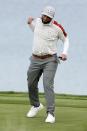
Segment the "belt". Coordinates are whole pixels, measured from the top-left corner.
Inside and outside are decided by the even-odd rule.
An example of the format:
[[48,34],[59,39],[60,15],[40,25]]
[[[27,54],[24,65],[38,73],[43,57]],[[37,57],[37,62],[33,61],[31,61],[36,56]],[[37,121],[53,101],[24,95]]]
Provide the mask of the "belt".
[[53,56],[54,55],[48,54],[40,56],[33,54],[31,55],[37,58],[42,59],[48,58]]

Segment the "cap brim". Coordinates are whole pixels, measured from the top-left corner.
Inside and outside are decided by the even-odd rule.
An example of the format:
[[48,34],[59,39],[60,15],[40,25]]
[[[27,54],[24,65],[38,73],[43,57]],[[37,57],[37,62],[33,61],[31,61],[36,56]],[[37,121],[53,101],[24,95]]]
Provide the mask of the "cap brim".
[[47,17],[53,18],[53,17],[44,12],[40,13],[43,15],[49,16]]

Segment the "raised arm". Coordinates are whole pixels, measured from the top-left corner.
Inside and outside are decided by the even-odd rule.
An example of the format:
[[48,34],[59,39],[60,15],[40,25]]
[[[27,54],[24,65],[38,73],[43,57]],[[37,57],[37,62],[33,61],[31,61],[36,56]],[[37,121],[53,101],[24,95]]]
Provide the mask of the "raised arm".
[[35,19],[34,18],[30,16],[28,19],[27,25],[28,24],[32,31],[34,31],[35,25]]

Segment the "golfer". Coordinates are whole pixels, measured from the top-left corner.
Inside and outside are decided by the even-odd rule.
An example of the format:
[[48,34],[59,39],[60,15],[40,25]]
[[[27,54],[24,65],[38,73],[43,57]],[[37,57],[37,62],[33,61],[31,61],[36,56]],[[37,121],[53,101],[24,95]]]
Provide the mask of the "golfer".
[[31,106],[31,108],[27,114],[27,117],[35,117],[40,110],[43,109],[43,105],[40,103],[38,93],[38,83],[41,76],[43,73],[43,83],[45,95],[46,103],[46,107],[47,117],[45,121],[46,122],[50,123],[54,123],[55,121],[55,108],[54,89],[54,79],[57,68],[59,63],[59,59],[57,55],[57,43],[59,39],[62,40],[63,44],[64,44],[63,49],[63,50],[60,55],[61,60],[65,61],[66,59],[67,61],[67,53],[69,45],[68,37],[67,34],[62,26],[57,22],[53,19],[55,14],[55,10],[54,8],[50,6],[47,6],[42,10],[41,17],[37,18],[29,17],[28,22],[29,27],[30,27],[34,34],[34,36],[32,54],[30,58],[30,65],[27,73],[27,77],[29,94],[29,98]]

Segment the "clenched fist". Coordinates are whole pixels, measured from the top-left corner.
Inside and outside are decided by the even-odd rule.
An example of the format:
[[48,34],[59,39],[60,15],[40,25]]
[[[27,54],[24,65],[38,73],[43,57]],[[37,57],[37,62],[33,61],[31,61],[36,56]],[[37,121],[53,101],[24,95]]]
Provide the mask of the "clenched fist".
[[61,54],[59,57],[60,59],[64,61],[67,60],[67,55],[65,54]]
[[34,18],[30,16],[28,19],[28,22],[26,23],[31,24],[34,19]]

